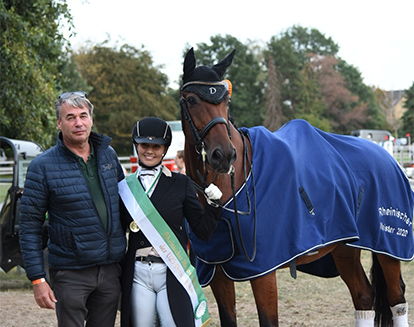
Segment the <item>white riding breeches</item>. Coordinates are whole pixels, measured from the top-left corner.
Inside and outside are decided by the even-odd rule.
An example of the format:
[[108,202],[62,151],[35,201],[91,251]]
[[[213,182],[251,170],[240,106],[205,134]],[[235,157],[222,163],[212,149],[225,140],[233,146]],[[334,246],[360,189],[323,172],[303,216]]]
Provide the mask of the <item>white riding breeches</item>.
[[163,263],[157,263],[136,261],[134,275],[133,284],[131,294],[131,317],[134,327],[143,326],[151,326],[172,327],[176,326],[173,319],[170,309],[167,295],[166,280],[167,266]]

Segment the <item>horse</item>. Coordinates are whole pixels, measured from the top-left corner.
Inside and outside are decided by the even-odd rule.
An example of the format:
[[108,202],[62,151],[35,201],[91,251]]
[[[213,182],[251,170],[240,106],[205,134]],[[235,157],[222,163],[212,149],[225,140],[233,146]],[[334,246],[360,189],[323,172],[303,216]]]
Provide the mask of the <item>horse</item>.
[[[197,257],[196,267],[201,286],[210,286],[217,302],[221,326],[230,327],[237,325],[234,282],[249,280],[254,295],[260,326],[278,326],[278,297],[276,275],[276,269],[290,268],[293,278],[296,274],[296,269],[324,277],[340,276],[348,288],[354,305],[356,326],[408,326],[408,305],[405,299],[405,285],[401,275],[400,261],[412,261],[414,252],[412,226],[413,192],[402,171],[390,156],[377,145],[353,136],[341,136],[320,131],[304,121],[294,121],[273,134],[261,127],[256,130],[236,127],[228,111],[232,93],[231,82],[222,79],[235,54],[235,50],[214,66],[197,66],[192,47],[185,56],[180,94],[181,120],[185,137],[184,154],[187,174],[192,178],[202,204],[207,205],[203,190],[213,182],[224,193],[217,205],[223,207],[222,216],[210,241],[200,241],[190,232],[191,245]],[[360,260],[361,249],[372,250],[371,282],[367,277]],[[378,239],[387,237],[402,253],[389,253],[377,244]],[[285,234],[291,235],[280,245],[271,245]],[[301,246],[299,240],[313,237],[318,239]],[[369,184],[384,175],[392,176],[373,185]],[[319,184],[327,191],[312,191]],[[294,226],[304,225],[306,230],[296,231]],[[377,225],[374,232],[364,225]],[[263,200],[268,193],[274,194],[270,200]],[[282,227],[282,222],[290,221],[288,227]],[[371,191],[375,187],[382,188],[381,192]],[[264,172],[269,165],[272,173]],[[384,199],[393,198],[389,205]],[[277,144],[273,146],[273,138],[277,138]],[[333,231],[338,225],[341,231]],[[355,158],[354,152],[363,159]],[[265,150],[259,147],[264,142]],[[366,216],[374,222],[364,220]],[[278,175],[275,183],[273,175]],[[333,159],[327,164],[330,155]]]

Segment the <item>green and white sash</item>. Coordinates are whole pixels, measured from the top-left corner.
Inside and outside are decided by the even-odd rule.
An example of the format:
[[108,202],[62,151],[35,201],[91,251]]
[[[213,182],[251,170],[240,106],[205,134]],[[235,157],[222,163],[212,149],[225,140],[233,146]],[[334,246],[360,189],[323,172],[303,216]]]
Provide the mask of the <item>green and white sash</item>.
[[198,280],[195,269],[191,264],[186,252],[175,235],[156,209],[146,194],[142,186],[138,180],[137,174],[131,174],[118,183],[119,194],[131,216],[170,270],[182,285],[189,295],[194,311],[195,327],[205,326],[209,323],[210,318],[207,306],[207,301]]

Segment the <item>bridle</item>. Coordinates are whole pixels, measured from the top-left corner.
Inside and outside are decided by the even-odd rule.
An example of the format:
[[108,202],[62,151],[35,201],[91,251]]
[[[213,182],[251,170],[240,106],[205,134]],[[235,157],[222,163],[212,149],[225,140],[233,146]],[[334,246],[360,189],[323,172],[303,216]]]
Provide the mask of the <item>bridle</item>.
[[[186,121],[190,131],[195,149],[198,154],[197,158],[196,171],[199,178],[203,186],[201,186],[193,180],[193,182],[196,188],[205,195],[204,189],[208,187],[216,178],[219,174],[216,172],[210,183],[207,183],[207,177],[211,171],[206,170],[206,155],[204,139],[211,129],[218,124],[224,124],[227,129],[228,135],[231,141],[231,135],[230,126],[227,120],[223,116],[214,117],[200,132],[196,127],[188,110],[186,98],[182,95],[180,99],[181,115],[182,122]],[[250,198],[246,182],[247,182],[247,161],[252,168],[252,164],[248,156],[245,136],[242,131],[238,129],[239,132],[243,141],[243,155],[244,177],[244,182],[246,185],[246,195],[248,206],[247,212],[242,211],[238,211],[237,206],[235,185],[234,184],[234,167],[232,166],[228,173],[230,175],[231,179],[232,196],[234,205],[234,210],[226,208],[220,203],[216,203],[216,205],[227,211],[234,212],[236,219],[239,236],[243,252],[247,260],[251,262],[255,259],[256,253],[256,227],[257,223],[256,206],[256,194],[253,171],[251,169],[250,173],[252,177],[253,186],[254,208],[253,250],[252,258],[248,256],[242,237],[239,216],[240,215],[246,216],[251,214],[251,205]],[[202,176],[198,168],[201,162],[202,160],[203,166],[204,176]],[[188,140],[184,127],[183,129],[185,136]]]
[[[206,157],[207,153],[205,147],[204,139],[209,132],[215,125],[220,124],[224,124],[227,130],[229,138],[231,139],[231,134],[230,127],[227,121],[223,116],[215,117],[199,132],[194,123],[188,110],[187,102],[183,95],[180,100],[181,114],[181,118],[183,122],[184,118],[187,122],[192,138],[195,149],[198,154],[197,161],[197,166],[198,168],[202,159],[203,169],[205,174],[206,175],[202,176],[198,169],[196,169],[198,177],[202,183],[203,187],[202,189],[198,184],[194,183],[204,194],[204,190],[209,184],[207,184],[207,177],[210,171],[206,170]],[[211,184],[218,175],[217,173],[210,182]],[[186,134],[184,129],[183,128],[184,134]],[[187,135],[184,136],[188,139]]]

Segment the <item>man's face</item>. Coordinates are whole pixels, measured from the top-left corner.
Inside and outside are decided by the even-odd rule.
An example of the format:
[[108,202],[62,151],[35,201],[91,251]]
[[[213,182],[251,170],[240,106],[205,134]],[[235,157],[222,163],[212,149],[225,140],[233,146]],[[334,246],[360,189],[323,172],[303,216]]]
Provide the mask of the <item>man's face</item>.
[[59,128],[62,132],[63,136],[63,141],[66,146],[74,146],[83,144],[88,141],[93,121],[86,106],[82,108],[75,108],[63,103],[61,107],[61,118],[56,120]]

